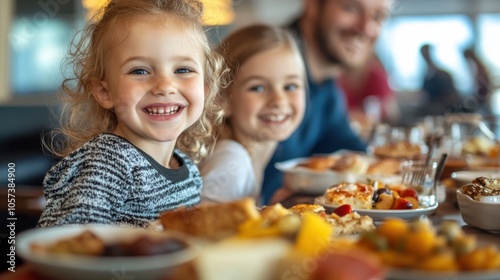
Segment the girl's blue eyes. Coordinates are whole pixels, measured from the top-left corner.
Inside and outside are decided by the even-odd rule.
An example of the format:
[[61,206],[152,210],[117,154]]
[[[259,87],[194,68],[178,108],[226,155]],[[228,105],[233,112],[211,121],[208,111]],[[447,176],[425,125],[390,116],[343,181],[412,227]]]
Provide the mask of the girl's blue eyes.
[[262,86],[254,86],[250,88],[251,91],[255,91],[262,92],[264,91],[264,87]]
[[[129,74],[140,75],[146,75],[150,73],[150,72],[144,69],[135,69],[131,71],[130,70]],[[193,72],[193,71],[187,68],[179,68],[181,69],[177,69],[174,73],[178,74],[182,74],[189,73]]]
[[181,69],[176,70],[175,73],[180,73],[178,74],[187,73],[193,72],[189,69],[185,68],[181,68]]
[[298,86],[294,84],[289,84],[291,85],[286,85],[285,88],[285,90],[289,91],[293,91],[298,89]]
[[141,69],[136,69],[134,70],[133,70],[129,73],[132,74],[141,75],[145,75],[149,73],[147,70]]
[[[294,84],[287,84],[289,85],[285,85],[284,88],[285,91],[294,91],[298,89],[299,88],[298,85]],[[263,86],[254,86],[249,88],[250,91],[263,92],[265,91],[265,87]]]

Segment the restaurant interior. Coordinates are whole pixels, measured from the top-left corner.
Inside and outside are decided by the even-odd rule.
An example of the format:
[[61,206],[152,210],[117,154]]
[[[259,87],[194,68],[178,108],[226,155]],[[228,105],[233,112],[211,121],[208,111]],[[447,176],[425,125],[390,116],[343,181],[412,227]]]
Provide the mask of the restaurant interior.
[[[441,255],[426,255],[434,261],[429,261],[427,272],[408,276],[404,269],[389,273],[386,279],[480,279],[500,279],[500,196],[486,203],[474,201],[458,196],[456,191],[478,177],[495,177],[499,180],[487,186],[500,193],[500,0],[396,0],[393,12],[384,25],[375,47],[374,54],[386,71],[388,84],[395,96],[394,115],[386,116],[379,112],[380,100],[366,99],[363,108],[370,116],[366,119],[352,119],[352,126],[370,145],[367,157],[371,160],[377,156],[377,149],[393,141],[407,141],[421,146],[424,154],[430,151],[429,144],[438,137],[439,146],[433,149],[435,164],[432,175],[443,172],[436,178],[435,207],[421,211],[437,229],[450,219],[458,221],[460,227],[452,230],[458,235],[472,235],[478,244],[499,247],[485,254],[498,262],[491,265],[494,269],[453,267],[450,271],[456,274],[428,274],[440,260]],[[106,0],[2,0],[0,4],[0,131],[0,179],[1,219],[9,222],[8,186],[11,182],[6,174],[9,167],[15,163],[15,198],[16,234],[35,228],[45,203],[41,182],[47,172],[55,160],[42,148],[41,139],[57,126],[59,103],[56,95],[66,74],[61,66],[69,43],[75,33]],[[214,46],[234,30],[259,22],[285,26],[301,14],[304,0],[204,0],[207,10],[205,15],[206,33]],[[270,261],[282,256],[289,246],[268,240],[243,246],[212,248],[199,257],[203,272],[193,278],[183,278],[185,266],[180,269],[180,278],[165,279],[321,279],[323,278],[300,278],[300,273],[285,274],[290,271],[281,268],[282,278],[265,278],[277,271],[269,272],[264,260],[246,268],[241,264],[258,257]],[[432,45],[432,56],[437,66],[450,74],[456,93],[460,100],[459,105],[445,108],[444,104],[437,103],[429,105],[423,84],[428,69],[420,51],[423,45]],[[468,49],[473,50],[486,70],[488,97],[484,99],[476,94],[477,78],[477,66],[469,63],[463,53]],[[325,229],[313,217],[307,222],[314,224],[312,232],[301,232],[297,238],[310,245],[315,243],[304,239],[322,236]],[[299,185],[304,175],[285,170],[296,177],[297,189],[302,192],[317,180],[317,173],[308,174],[306,186]],[[311,199],[324,192],[324,186],[312,196],[298,196],[282,205],[289,206],[300,203],[312,203]],[[8,251],[9,228],[3,227],[1,231],[2,261]],[[308,262],[288,257],[288,267],[307,268]],[[402,268],[403,264],[394,261],[402,255],[383,255],[384,262]],[[225,255],[236,256],[242,249],[249,255],[228,260]],[[403,226],[398,224],[387,230],[390,237]],[[442,154],[447,154],[443,168],[439,171],[439,159]],[[228,267],[234,268],[224,276],[215,272]],[[420,215],[398,216],[415,222]],[[477,251],[477,260],[472,255],[470,262],[485,262]],[[246,276],[238,275],[252,269],[257,271]],[[18,269],[27,261],[18,257]],[[270,234],[248,230],[249,235]],[[423,238],[414,242],[418,244],[426,244]],[[382,229],[381,222],[377,220],[374,225]],[[109,274],[107,279],[121,279]],[[424,221],[416,227],[427,227]],[[343,240],[334,244],[341,247]],[[394,145],[388,149],[394,154]],[[416,249],[415,255],[424,254]],[[475,211],[472,215],[463,211]],[[221,265],[221,260],[230,264]],[[457,263],[470,261],[461,259]],[[337,177],[328,180],[342,180]]]

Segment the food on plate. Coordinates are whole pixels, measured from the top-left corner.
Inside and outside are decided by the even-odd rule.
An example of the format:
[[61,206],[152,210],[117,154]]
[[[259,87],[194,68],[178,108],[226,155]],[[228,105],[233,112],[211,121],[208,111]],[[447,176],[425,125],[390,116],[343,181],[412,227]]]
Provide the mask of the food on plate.
[[386,176],[393,177],[401,173],[401,159],[387,158],[376,158],[353,152],[346,152],[348,153],[329,155],[323,155],[313,156],[298,163],[295,167],[301,167],[321,172],[330,171],[341,173],[365,175]]
[[375,226],[373,222],[372,218],[366,215],[361,215],[354,211],[354,212],[340,216],[334,213],[330,214],[331,215],[325,217],[326,221],[334,226],[334,236],[339,236],[357,234],[367,231],[371,231],[375,229]]
[[365,174],[369,166],[367,159],[357,154],[352,153],[348,153],[341,156],[335,162],[331,168],[333,170],[341,172],[347,172],[359,174]]
[[365,174],[370,164],[370,160],[366,157],[356,153],[349,152],[344,154],[338,155],[321,155],[313,156],[302,162],[297,165],[297,167],[303,167],[311,169],[317,171],[322,171],[331,170],[341,172],[346,172],[360,174]]
[[462,150],[463,154],[470,154],[484,156],[493,158],[497,158],[499,153],[500,148],[498,144],[495,143],[487,138],[483,136],[475,136],[470,138],[463,143]]
[[333,206],[339,207],[344,204],[349,204],[355,209],[372,209],[372,199],[374,192],[374,187],[368,184],[360,183],[352,183],[342,182],[334,185],[325,191],[324,196],[327,202]]
[[475,200],[480,201],[482,197],[489,196],[496,196],[500,195],[500,180],[492,178],[486,177],[478,177],[472,181],[472,183],[464,185],[460,189],[462,193],[470,197]]
[[352,206],[348,204],[344,204],[339,207],[336,208],[333,212],[337,215],[341,217],[345,216],[346,215],[351,214],[353,211]]
[[383,184],[377,181],[374,181],[370,183],[347,183],[345,182],[333,185],[332,187],[326,190],[323,196],[327,204],[337,208],[345,204],[349,204],[354,210],[372,209],[383,210],[407,210],[416,209],[420,207],[418,200],[418,191],[403,184],[397,184],[393,185],[387,184]]
[[298,229],[295,245],[296,250],[300,253],[307,256],[313,256],[316,252],[325,248],[325,244],[329,243],[333,234],[333,229],[335,228],[324,219],[320,216],[312,212],[306,212],[302,214],[302,226]]
[[170,211],[163,212],[159,217],[164,229],[174,230],[186,233],[190,235],[215,240],[219,240],[227,237],[236,234],[240,225],[248,219],[260,219],[260,214],[254,199],[249,198],[226,203],[207,203],[188,208],[183,207]]
[[380,210],[384,210],[391,209],[393,204],[394,204],[395,199],[391,190],[383,188],[378,190],[377,191],[374,196],[374,208]]
[[330,156],[313,156],[308,159],[308,160],[298,164],[298,166],[308,168],[317,171],[324,171],[330,169],[334,164],[337,158],[338,157]]
[[368,174],[377,175],[396,175],[400,173],[401,171],[401,160],[397,159],[392,159],[388,158],[390,159],[384,159],[378,160],[369,166],[366,173]]
[[486,247],[479,247],[475,236],[466,234],[458,223],[454,221],[444,221],[435,229],[427,218],[408,222],[397,218],[388,218],[374,231],[362,233],[361,238],[356,242],[357,246],[367,249],[377,254],[385,265],[398,268],[432,271],[500,270],[500,253],[497,248],[491,245]]
[[387,185],[376,190],[373,197],[373,208],[380,210],[390,210],[388,209],[401,210],[416,209],[420,207],[418,200],[418,193],[415,189],[407,187],[403,185]]
[[174,237],[152,238],[144,234],[131,240],[106,243],[94,233],[89,230],[85,230],[77,235],[61,239],[51,244],[47,244],[35,243],[31,244],[32,251],[39,254],[48,253],[68,254],[73,255],[98,256],[118,257],[131,256],[148,256],[171,253],[187,248],[188,244],[184,241]]
[[366,231],[374,230],[375,228],[372,218],[365,215],[360,215],[354,211],[351,205],[346,204],[339,207],[331,214],[327,214],[323,206],[312,204],[299,204],[290,208],[291,211],[302,216],[305,213],[312,212],[317,214],[324,218],[329,224],[333,225],[333,236],[340,236],[360,233]]
[[61,253],[77,255],[83,255],[96,256],[104,254],[106,245],[104,243],[98,236],[91,231],[85,230],[80,234],[67,238],[61,239],[54,243],[50,244],[45,244],[37,243],[31,244],[31,248],[34,252],[41,253],[47,252],[48,253]]
[[300,215],[306,212],[312,212],[322,214],[320,213],[325,213],[325,209],[323,206],[316,204],[298,204],[289,208],[288,210],[295,214],[296,214]]
[[400,141],[392,143],[375,147],[373,151],[374,155],[386,158],[409,159],[419,159],[422,155],[422,150],[420,146],[421,145],[413,144],[407,141]]
[[302,225],[301,217],[284,208],[280,203],[276,203],[276,204],[264,207],[259,218],[253,219],[249,219],[240,225],[237,236],[245,238],[276,237],[288,237],[292,240]]
[[249,219],[240,226],[238,236],[245,238],[267,237],[274,236],[283,236],[292,239],[296,238],[299,232],[305,230],[304,227],[308,227],[311,224],[316,225],[314,218],[308,218],[314,220],[307,222],[303,218],[309,214],[313,214],[318,217],[332,228],[330,235],[334,236],[338,236],[354,234],[362,232],[366,230],[373,230],[375,227],[372,219],[368,216],[362,216],[355,212],[345,213],[342,217],[335,213],[327,214],[323,206],[314,204],[299,204],[287,209],[278,203],[264,208],[260,218],[256,219]]

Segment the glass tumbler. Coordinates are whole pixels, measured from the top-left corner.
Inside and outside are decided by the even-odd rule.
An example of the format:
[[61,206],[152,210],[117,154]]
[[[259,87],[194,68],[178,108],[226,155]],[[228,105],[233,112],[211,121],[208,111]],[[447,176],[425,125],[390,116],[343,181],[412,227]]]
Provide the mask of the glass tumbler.
[[418,192],[419,198],[419,203],[421,207],[429,207],[433,205],[438,201],[436,197],[437,193],[435,182],[435,177],[437,166],[437,162],[432,161],[427,167],[424,161],[407,160],[402,163],[402,183],[409,187],[413,188]]

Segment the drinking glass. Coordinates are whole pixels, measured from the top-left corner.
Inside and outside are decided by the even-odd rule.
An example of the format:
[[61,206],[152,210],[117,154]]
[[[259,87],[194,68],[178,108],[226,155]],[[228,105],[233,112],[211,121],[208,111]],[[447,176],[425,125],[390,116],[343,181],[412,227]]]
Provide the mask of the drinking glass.
[[433,205],[437,202],[436,195],[437,195],[435,183],[434,184],[437,165],[437,162],[432,161],[427,167],[425,161],[408,160],[402,163],[402,183],[414,189],[418,192],[419,196],[419,203],[421,207],[429,207]]

